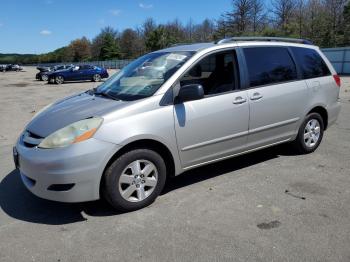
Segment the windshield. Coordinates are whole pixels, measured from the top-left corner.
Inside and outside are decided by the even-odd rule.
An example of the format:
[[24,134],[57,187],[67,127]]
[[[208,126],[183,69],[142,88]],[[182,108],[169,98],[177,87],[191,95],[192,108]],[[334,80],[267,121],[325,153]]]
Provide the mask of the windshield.
[[113,76],[97,88],[96,94],[106,94],[117,99],[129,101],[135,100],[151,96],[162,86],[162,84],[170,78],[193,54],[193,52],[157,52],[155,53],[151,53],[141,57],[131,63]]

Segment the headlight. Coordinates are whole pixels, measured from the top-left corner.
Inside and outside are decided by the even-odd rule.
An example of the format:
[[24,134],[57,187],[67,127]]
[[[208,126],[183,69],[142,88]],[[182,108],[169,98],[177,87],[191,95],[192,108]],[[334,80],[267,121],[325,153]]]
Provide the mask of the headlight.
[[96,117],[82,120],[69,125],[63,128],[58,130],[47,137],[39,144],[38,148],[54,148],[65,147],[72,144],[84,141],[92,137],[98,129],[102,123],[104,119]]

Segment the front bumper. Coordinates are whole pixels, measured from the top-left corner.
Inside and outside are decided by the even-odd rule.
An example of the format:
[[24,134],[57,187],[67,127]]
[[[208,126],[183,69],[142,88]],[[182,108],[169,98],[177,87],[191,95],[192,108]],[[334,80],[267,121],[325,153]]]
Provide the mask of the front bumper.
[[108,72],[104,72],[101,74],[101,78],[108,78],[109,76]]
[[82,202],[100,199],[99,191],[101,178],[104,170],[109,160],[118,149],[117,145],[92,138],[92,139],[63,148],[55,149],[42,149],[35,147],[29,148],[22,144],[20,138],[14,150],[14,157],[16,165],[19,169],[23,183],[32,193],[42,198],[62,202]]

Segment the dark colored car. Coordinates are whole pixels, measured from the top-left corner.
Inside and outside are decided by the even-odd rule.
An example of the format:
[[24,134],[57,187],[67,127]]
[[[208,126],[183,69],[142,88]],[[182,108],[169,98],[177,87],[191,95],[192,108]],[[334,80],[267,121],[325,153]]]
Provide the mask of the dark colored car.
[[5,70],[8,71],[17,71],[17,72],[22,70],[23,68],[17,64],[10,64],[6,66]]
[[74,81],[89,80],[97,82],[101,80],[103,78],[107,78],[109,77],[108,73],[106,69],[95,66],[89,65],[80,65],[65,70],[61,70],[53,72],[47,76],[50,78],[48,79],[49,83],[53,83],[60,84],[64,83],[66,81]]
[[41,72],[46,72],[51,71],[51,68],[53,67],[45,66],[38,66],[37,69]]
[[69,69],[73,67],[75,65],[56,65],[58,66],[50,67],[37,67],[37,68],[40,72],[39,71],[36,75],[36,78],[37,80],[48,81],[48,75],[52,73],[53,72],[61,70]]

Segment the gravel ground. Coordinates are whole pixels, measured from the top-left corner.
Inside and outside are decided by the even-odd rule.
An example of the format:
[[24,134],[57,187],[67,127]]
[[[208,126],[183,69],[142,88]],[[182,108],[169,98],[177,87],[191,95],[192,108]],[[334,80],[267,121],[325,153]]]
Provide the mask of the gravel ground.
[[350,78],[341,78],[344,84],[341,90],[342,111],[336,124],[326,131],[322,144],[314,154],[300,156],[292,154],[287,146],[279,146],[193,170],[171,180],[162,194],[153,205],[139,211],[121,214],[114,211],[101,201],[78,204],[63,204],[40,199],[30,194],[23,186],[12,162],[12,147],[25,125],[37,110],[49,103],[67,95],[94,87],[95,83],[88,82],[51,85],[34,80],[36,69],[27,67],[25,72],[0,73],[0,111],[1,115],[0,138],[0,261],[184,261],[350,261],[350,110]]

